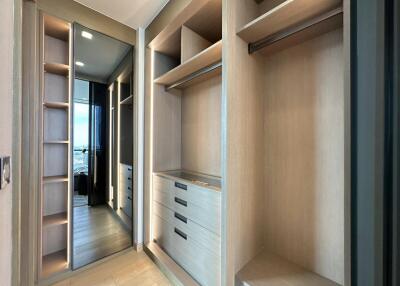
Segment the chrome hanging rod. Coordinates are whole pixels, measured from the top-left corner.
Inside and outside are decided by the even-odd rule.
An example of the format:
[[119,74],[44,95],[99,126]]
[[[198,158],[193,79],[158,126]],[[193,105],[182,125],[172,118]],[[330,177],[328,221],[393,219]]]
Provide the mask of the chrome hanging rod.
[[296,26],[289,28],[285,30],[266,37],[258,41],[249,44],[248,49],[249,55],[263,48],[293,35],[307,29],[319,24],[330,19],[340,15],[344,12],[342,6],[335,9],[318,16],[300,24]]
[[167,86],[165,86],[165,90],[167,91],[180,86],[186,83],[191,81],[200,76],[208,73],[221,67],[222,65],[222,60],[211,65],[201,69],[191,74],[172,84]]

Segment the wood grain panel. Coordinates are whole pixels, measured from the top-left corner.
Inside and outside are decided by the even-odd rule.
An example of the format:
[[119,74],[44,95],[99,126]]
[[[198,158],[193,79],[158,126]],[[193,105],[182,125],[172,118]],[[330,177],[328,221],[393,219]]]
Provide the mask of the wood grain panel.
[[184,169],[215,176],[221,176],[221,76],[217,76],[201,83],[192,86],[183,90],[182,103],[182,168]]
[[224,259],[224,270],[223,285],[234,285],[235,274],[261,250],[264,244],[262,224],[263,222],[264,200],[263,183],[263,101],[262,68],[259,63],[264,60],[260,57],[248,55],[248,45],[236,35],[236,25],[253,12],[248,9],[250,5],[255,5],[255,1],[225,0],[223,4],[224,10],[223,28],[224,34],[223,61],[225,78],[223,78],[223,94],[224,110],[223,117],[226,121],[226,125],[222,127],[225,135],[223,140],[226,150],[222,176],[226,180],[223,184],[223,204],[222,209],[226,209],[226,213],[223,213],[223,232],[222,236]]
[[43,177],[60,176],[68,176],[68,145],[60,144],[47,144],[44,146],[43,163]]
[[185,26],[182,26],[181,33],[181,63],[185,62],[189,59],[198,54],[213,44],[195,32]]
[[57,141],[68,141],[69,137],[68,135],[69,129],[68,117],[68,113],[65,109],[44,108],[44,113],[43,117],[44,125],[44,141],[49,141],[53,140]]
[[64,76],[62,76],[55,74],[49,73],[45,73],[44,76],[44,101],[47,102],[62,102],[67,103],[68,101],[68,78]]
[[44,40],[44,48],[45,62],[54,63],[56,63],[68,65],[69,63],[69,43],[59,39],[49,36],[45,35]]
[[42,237],[43,243],[43,256],[63,250],[67,248],[67,226],[68,225],[64,224],[63,225],[59,225],[53,226],[47,228],[43,228],[43,239]]
[[62,183],[58,183],[46,184],[43,187],[43,215],[45,216],[63,212],[66,212],[68,208],[68,186],[66,182]]
[[344,283],[344,115],[342,30],[338,30],[282,52],[266,59],[265,64],[264,79],[265,115],[264,119],[265,199],[264,227],[267,248],[284,257],[340,284]]

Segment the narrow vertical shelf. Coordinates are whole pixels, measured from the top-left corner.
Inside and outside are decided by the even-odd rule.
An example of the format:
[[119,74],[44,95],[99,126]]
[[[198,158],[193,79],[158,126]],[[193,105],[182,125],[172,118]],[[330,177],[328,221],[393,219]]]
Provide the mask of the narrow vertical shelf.
[[46,279],[69,269],[69,227],[70,215],[69,211],[70,165],[71,159],[70,140],[71,136],[70,131],[71,76],[70,63],[71,24],[56,17],[41,13],[40,17],[41,29],[40,40],[41,68],[41,100],[42,104],[41,113],[41,141],[40,158],[42,183],[41,188],[41,208],[39,253],[39,279]]

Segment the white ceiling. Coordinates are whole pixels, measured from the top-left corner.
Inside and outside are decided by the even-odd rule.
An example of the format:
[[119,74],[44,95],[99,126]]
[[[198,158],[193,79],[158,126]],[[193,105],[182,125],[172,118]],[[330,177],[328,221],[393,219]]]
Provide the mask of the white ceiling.
[[169,0],[74,0],[94,10],[122,23],[135,29],[140,28],[138,27],[146,28],[160,11],[166,5]]

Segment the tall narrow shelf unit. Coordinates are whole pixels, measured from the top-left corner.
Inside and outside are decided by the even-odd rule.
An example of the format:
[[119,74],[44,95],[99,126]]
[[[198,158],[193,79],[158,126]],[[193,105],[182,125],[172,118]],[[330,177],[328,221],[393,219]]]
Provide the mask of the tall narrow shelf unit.
[[[350,285],[350,230],[349,225],[350,139],[346,135],[350,129],[349,46],[349,0],[240,0],[218,1],[190,1],[184,8],[171,2],[163,14],[150,25],[147,32],[149,48],[146,56],[147,130],[146,140],[151,149],[146,153],[147,167],[147,187],[145,191],[145,232],[147,248],[154,258],[168,256],[183,269],[177,268],[169,260],[164,264],[184,286],[192,283],[185,273],[201,285],[286,286],[304,285],[327,286]],[[208,213],[208,224],[220,227],[220,233],[209,236],[200,231],[192,244],[202,245],[199,239],[213,238],[208,247],[219,245],[214,251],[220,254],[218,267],[208,261],[207,251],[193,250],[190,245],[189,222],[200,222],[197,217],[182,219],[181,214],[190,203],[199,206],[205,201],[209,207],[196,213]],[[220,182],[217,194],[195,185],[207,181],[201,178],[204,174]],[[213,280],[192,273],[202,273],[203,269],[191,264],[191,260],[200,260],[217,279]],[[222,19],[214,18],[216,7],[224,12]],[[181,11],[170,17],[171,7],[176,7]],[[224,28],[212,37],[219,24]],[[221,210],[218,215],[213,214],[217,205]],[[194,171],[195,175],[183,173],[185,170]],[[169,223],[175,224],[175,229],[169,230]],[[214,198],[208,202],[203,196]]]
[[185,286],[195,282],[205,285],[220,285],[221,268],[221,109],[222,82],[221,78],[222,64],[222,1],[218,0],[194,1],[161,31],[150,44],[152,65],[151,90],[151,147],[152,156],[150,174],[151,186],[151,198],[148,202],[149,216],[147,250],[157,249],[170,257],[180,270]]
[[40,17],[40,56],[41,100],[42,104],[41,113],[41,139],[40,162],[41,170],[40,215],[39,230],[42,236],[39,245],[39,278],[46,278],[69,269],[70,217],[70,202],[71,154],[71,134],[70,130],[71,118],[70,68],[71,24],[41,12]]

